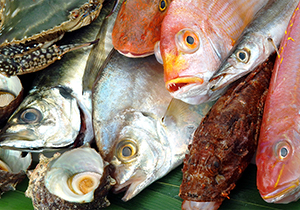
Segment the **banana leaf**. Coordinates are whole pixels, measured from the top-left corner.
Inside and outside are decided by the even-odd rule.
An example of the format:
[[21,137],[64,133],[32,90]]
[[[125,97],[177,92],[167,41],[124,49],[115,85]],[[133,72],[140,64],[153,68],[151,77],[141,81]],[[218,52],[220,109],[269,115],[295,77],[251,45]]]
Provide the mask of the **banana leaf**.
[[[109,193],[108,198],[112,204],[106,210],[123,210],[127,209],[134,210],[147,210],[168,209],[177,210],[181,209],[181,205],[182,199],[178,196],[182,175],[181,171],[182,165],[181,165],[166,176],[152,184],[131,200],[125,203],[121,199],[124,193],[117,194]],[[221,206],[219,210],[228,209],[232,210],[236,209],[251,210],[260,210],[300,209],[300,201],[287,204],[270,204],[262,200],[256,187],[256,165],[250,164],[239,181],[236,184],[236,188],[229,194],[230,199],[226,199]],[[32,204],[29,198],[25,197],[24,193],[27,187],[28,181],[27,179],[17,186],[17,190],[5,193],[1,196],[0,203],[0,210],[14,210],[18,209],[27,210],[33,210]]]

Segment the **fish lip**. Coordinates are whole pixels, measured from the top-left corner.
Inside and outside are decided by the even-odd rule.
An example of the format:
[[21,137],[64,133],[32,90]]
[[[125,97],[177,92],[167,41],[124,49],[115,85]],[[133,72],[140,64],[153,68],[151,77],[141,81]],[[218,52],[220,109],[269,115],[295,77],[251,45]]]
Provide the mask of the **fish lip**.
[[6,149],[10,149],[23,151],[28,152],[41,152],[45,150],[50,151],[59,150],[57,149],[62,149],[62,147],[57,148],[53,147],[49,148],[45,147],[45,142],[42,140],[40,140],[36,137],[35,136],[30,138],[26,135],[18,135],[15,138],[13,137],[17,135],[11,134],[5,133],[0,136],[0,147]]
[[202,78],[193,76],[185,76],[187,77],[182,77],[173,79],[166,82],[165,85],[165,86],[169,92],[174,92],[178,91],[182,88],[189,85],[196,84],[200,84],[200,85],[204,83],[204,80]]
[[172,97],[180,100],[186,103],[193,105],[197,105],[206,102],[215,100],[224,93],[227,88],[227,86],[218,90],[214,91],[210,90],[210,85],[205,85],[198,83],[191,83],[187,85],[186,85],[175,91],[170,93]]
[[290,201],[286,201],[284,202],[285,199],[295,194],[295,192],[300,191],[300,184],[298,179],[290,183],[282,185],[281,187],[269,193],[265,194],[260,192],[261,196],[266,202],[271,203],[279,203],[292,202]]
[[147,177],[147,176],[144,172],[140,171],[137,171],[135,175],[131,176],[131,178],[122,183],[121,184],[117,177],[113,177],[116,181],[117,182],[114,186],[112,190],[114,193],[118,193],[126,190],[125,194],[122,198],[123,201],[127,201],[131,199],[135,196],[140,192],[153,181],[151,178]]
[[119,53],[127,57],[132,58],[141,58],[149,56],[154,54],[154,51],[148,52],[149,53],[138,54],[127,51],[116,50],[119,52]]

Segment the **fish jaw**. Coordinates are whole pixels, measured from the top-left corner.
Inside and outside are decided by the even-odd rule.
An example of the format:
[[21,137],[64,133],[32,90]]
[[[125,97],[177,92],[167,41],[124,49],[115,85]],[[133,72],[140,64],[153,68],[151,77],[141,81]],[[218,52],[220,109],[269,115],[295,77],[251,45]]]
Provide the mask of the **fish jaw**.
[[146,52],[141,54],[137,54],[133,52],[127,51],[118,50],[119,53],[127,57],[132,58],[141,58],[149,56],[153,54],[154,54],[154,50],[152,51],[149,50],[149,52]]
[[24,131],[22,132],[14,132],[9,133],[9,129],[7,130],[4,129],[6,133],[1,132],[0,141],[0,147],[2,148],[9,149],[22,150],[25,148],[40,148],[44,146],[44,141],[39,139],[37,139],[37,137],[32,130],[26,130],[22,129],[22,128],[20,129]]
[[267,202],[270,203],[283,203],[281,204],[288,203],[298,200],[300,196],[300,180],[298,179],[290,183],[285,184],[279,187],[275,190],[267,194],[260,193],[261,197]]
[[139,170],[140,171],[137,171],[135,175],[133,175],[130,179],[123,183],[119,183],[117,179],[117,184],[114,186],[113,191],[116,193],[118,193],[126,189],[126,191],[123,197],[122,196],[122,200],[126,202],[127,201],[131,199],[135,196],[145,188],[153,182],[155,181],[153,178],[149,177],[143,172]]
[[184,200],[181,207],[182,209],[183,210],[191,210],[200,209],[211,210],[215,210],[219,208],[222,203],[223,202],[200,202],[194,201]]
[[186,85],[185,85],[173,92],[170,92],[171,96],[184,102],[192,105],[196,105],[207,102],[216,100],[219,97],[227,90],[227,87],[224,87],[215,91],[211,90],[209,85],[205,86],[201,85],[198,84],[200,83],[191,83]]

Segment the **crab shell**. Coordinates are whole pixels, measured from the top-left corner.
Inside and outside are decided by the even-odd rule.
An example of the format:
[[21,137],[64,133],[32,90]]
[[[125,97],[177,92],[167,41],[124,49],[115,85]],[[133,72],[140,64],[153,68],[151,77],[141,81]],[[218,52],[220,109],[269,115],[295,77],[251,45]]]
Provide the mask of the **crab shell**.
[[45,0],[27,1],[16,0],[10,1],[0,0],[0,24],[1,28],[0,35],[0,72],[6,76],[26,74],[40,70],[48,66],[55,61],[60,59],[62,55],[70,51],[78,48],[78,46],[68,45],[61,48],[53,43],[61,39],[66,32],[71,32],[89,24],[99,16],[104,0],[84,0],[62,1],[49,1]]
[[[66,152],[61,155],[57,152],[52,158],[48,158],[41,154],[39,163],[33,171],[29,171],[28,175],[29,179],[29,186],[25,193],[26,196],[32,199],[33,205],[35,209],[45,209],[43,210],[52,209],[97,209],[106,207],[110,205],[109,201],[107,200],[106,196],[111,187],[116,182],[110,176],[114,169],[112,165],[108,165],[104,162],[99,153],[97,153],[94,149],[87,147],[81,147]],[[101,176],[99,183],[90,192],[78,193],[75,188],[71,189],[69,187],[73,177],[81,173],[87,173],[89,177],[89,173],[97,173]]]
[[0,123],[4,122],[13,112],[18,106],[21,102],[23,98],[23,88],[22,84],[20,80],[17,76],[7,77],[1,74],[0,75]]
[[22,157],[22,152],[14,150],[9,150],[0,148],[0,195],[7,191],[11,190],[15,190],[15,186],[20,182],[26,177],[25,173],[31,164],[32,160],[31,155],[29,152],[25,157]]

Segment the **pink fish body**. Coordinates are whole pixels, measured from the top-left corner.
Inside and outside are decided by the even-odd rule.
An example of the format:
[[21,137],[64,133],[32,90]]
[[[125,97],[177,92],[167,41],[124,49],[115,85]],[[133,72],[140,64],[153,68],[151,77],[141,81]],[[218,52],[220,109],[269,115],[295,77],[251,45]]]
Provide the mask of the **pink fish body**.
[[128,57],[144,57],[150,55],[154,53],[154,46],[156,42],[160,40],[160,34],[161,24],[166,13],[168,7],[172,0],[125,0],[122,5],[119,11],[118,16],[115,22],[112,34],[112,41],[115,49],[116,49],[122,54]]
[[287,203],[298,200],[300,196],[300,128],[299,124],[300,120],[300,32],[300,14],[299,7],[299,3],[291,19],[282,42],[279,49],[280,55],[276,60],[274,70],[272,76],[268,95],[266,101],[257,152],[256,162],[257,166],[257,186],[262,197],[266,201],[272,203]]
[[[216,99],[210,93],[208,89],[208,81],[226,56],[244,29],[250,22],[254,16],[267,2],[263,0],[213,0],[209,1],[197,0],[173,0],[169,7],[166,15],[162,23],[161,34],[160,47],[156,48],[161,52],[155,52],[157,56],[160,54],[164,67],[165,85],[172,96],[188,103],[193,104],[198,104],[206,101]],[[221,94],[215,92],[217,96]]]

